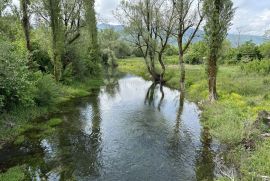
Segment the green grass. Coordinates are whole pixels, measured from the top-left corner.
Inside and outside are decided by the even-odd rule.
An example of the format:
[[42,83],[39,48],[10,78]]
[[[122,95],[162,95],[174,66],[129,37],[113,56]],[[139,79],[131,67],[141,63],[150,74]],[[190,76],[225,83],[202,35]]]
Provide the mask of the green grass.
[[[202,117],[202,124],[210,129],[211,134],[221,142],[226,144],[232,149],[239,150],[234,160],[237,166],[239,166],[243,173],[247,170],[247,172],[254,172],[260,175],[270,175],[269,170],[270,170],[269,151],[270,139],[261,142],[257,140],[256,149],[248,155],[241,145],[243,138],[251,137],[251,135],[256,134],[258,130],[253,130],[252,125],[261,110],[266,110],[270,111],[270,75],[249,74],[245,73],[239,66],[220,66],[217,79],[217,87],[219,96],[219,100],[214,103],[208,103],[208,92],[206,71],[204,65],[186,65],[186,93],[189,100],[196,102],[203,102],[203,104],[199,104],[203,110]],[[149,75],[145,66],[142,58],[133,58],[120,61],[119,64],[119,69],[122,71],[131,73],[142,76],[147,79],[150,79]],[[177,89],[179,88],[179,67],[177,64],[177,56],[172,57],[166,57],[165,60],[167,66],[165,78],[167,86]],[[247,155],[244,157],[240,155]]]
[[26,176],[24,168],[20,166],[18,166],[16,167],[10,168],[8,171],[2,174],[0,174],[0,181],[22,181],[26,180]]
[[[93,89],[100,87],[103,83],[102,78],[97,78],[95,79],[91,79],[87,81],[81,82],[75,82],[68,86],[66,85],[60,85],[62,92],[56,100],[54,105],[39,107],[38,106],[26,107],[19,106],[14,108],[11,112],[5,113],[0,115],[0,148],[6,143],[15,141],[15,143],[19,143],[23,142],[23,138],[21,135],[28,130],[34,128],[31,121],[46,114],[59,111],[56,106],[67,101],[69,101],[77,97],[82,97],[87,96],[91,94]],[[50,124],[57,125],[60,120],[52,120],[47,123]]]

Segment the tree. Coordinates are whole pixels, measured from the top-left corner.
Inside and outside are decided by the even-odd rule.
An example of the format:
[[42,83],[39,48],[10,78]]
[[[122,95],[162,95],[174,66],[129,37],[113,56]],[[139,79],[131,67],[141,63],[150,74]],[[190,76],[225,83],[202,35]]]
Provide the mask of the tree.
[[264,58],[265,58],[269,59],[270,57],[270,42],[268,41],[266,42],[261,45],[260,45],[259,49],[263,57]]
[[239,60],[246,62],[249,62],[254,60],[255,59],[259,59],[259,61],[262,57],[262,56],[257,45],[251,41],[248,41],[246,42],[239,47],[238,50],[239,52],[237,56]]
[[[160,0],[139,0],[137,1],[125,0],[121,2],[119,11],[118,18],[122,23],[125,27],[126,31],[129,35],[129,41],[137,48],[142,52],[147,69],[150,74],[155,82],[164,82],[163,78],[166,69],[163,60],[163,56],[165,52],[169,39],[172,34],[174,22],[174,14],[172,5],[168,1]],[[158,72],[156,65],[157,64],[161,67],[162,71]]]
[[216,88],[217,68],[217,61],[220,56],[220,52],[223,42],[227,35],[228,29],[231,25],[231,21],[233,17],[235,10],[233,7],[233,4],[231,0],[205,0],[204,3],[203,8],[205,16],[206,22],[204,29],[205,31],[205,36],[206,42],[208,46],[208,58],[207,67],[208,77],[209,97],[210,101],[217,100],[218,97]]
[[20,0],[20,5],[22,13],[22,25],[24,32],[25,36],[26,46],[28,51],[31,52],[30,34],[30,24],[29,17],[30,19],[29,10],[30,0]]
[[64,42],[63,23],[61,17],[61,8],[60,4],[61,0],[43,0],[44,6],[48,13],[49,17],[50,25],[52,33],[52,47],[53,55],[54,73],[55,79],[58,81],[60,81],[62,74],[62,61],[61,59],[63,51],[64,46]]
[[100,52],[98,42],[98,36],[96,16],[95,10],[94,8],[95,0],[84,0],[85,17],[85,21],[86,21],[89,38],[89,55],[90,61],[94,63],[98,63],[100,59]]
[[[203,16],[200,12],[200,8],[201,0],[199,0],[196,9],[191,9],[194,5],[194,1],[192,0],[172,0],[175,9],[177,22],[176,20],[176,34],[178,45],[179,56],[180,74],[180,89],[184,91],[185,77],[184,55],[188,49],[198,30],[203,20]],[[188,37],[186,42],[184,42],[186,37]],[[196,29],[191,29],[194,28]]]

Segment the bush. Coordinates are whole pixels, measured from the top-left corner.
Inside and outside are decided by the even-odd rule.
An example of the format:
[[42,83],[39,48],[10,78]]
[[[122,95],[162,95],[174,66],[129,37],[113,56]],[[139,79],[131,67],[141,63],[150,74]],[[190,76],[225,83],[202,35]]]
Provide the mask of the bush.
[[102,52],[102,60],[104,65],[109,65],[114,66],[114,67],[118,65],[117,63],[117,59],[114,53],[115,52],[109,49],[104,49]]
[[23,104],[27,106],[33,104],[33,100],[32,93],[33,87],[32,83],[30,79],[29,71],[26,65],[27,60],[24,58],[16,51],[14,46],[7,42],[0,39],[0,96],[0,110],[6,109],[7,110],[11,109],[14,105]]
[[143,57],[144,56],[142,52],[139,48],[134,48],[132,51],[132,55],[134,55],[136,57]]
[[249,73],[253,73],[266,74],[270,74],[270,60],[263,60],[261,61],[257,60],[246,64],[242,64],[241,68],[244,72]]
[[167,56],[169,56],[178,55],[178,51],[177,47],[169,45],[166,47],[165,54]]
[[61,93],[61,89],[57,83],[55,81],[52,76],[53,75],[46,75],[48,74],[43,75],[39,73],[37,73],[37,77],[39,77],[37,80],[35,85],[36,87],[34,94],[34,98],[37,105],[42,106],[46,106],[54,104]]
[[33,42],[32,45],[32,53],[31,57],[33,62],[36,64],[37,64],[39,70],[45,73],[45,72],[47,73],[52,72],[53,68],[49,54],[44,50],[41,49],[39,44],[38,44],[35,42]]
[[198,42],[193,44],[192,44],[189,48],[188,52],[185,54],[184,59],[186,63],[191,64],[202,64],[204,63],[204,59],[207,55],[207,47],[205,43],[206,42]]

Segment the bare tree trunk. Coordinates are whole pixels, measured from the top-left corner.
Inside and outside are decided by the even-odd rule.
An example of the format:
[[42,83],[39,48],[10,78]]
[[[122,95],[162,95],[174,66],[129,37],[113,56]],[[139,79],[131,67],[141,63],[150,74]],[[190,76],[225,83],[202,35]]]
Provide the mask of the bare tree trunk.
[[183,45],[182,38],[179,34],[178,37],[178,42],[179,54],[179,58],[180,74],[180,91],[184,92],[185,88],[185,70],[184,57],[184,53],[182,47]]
[[158,59],[162,69],[162,71],[160,75],[160,82],[161,84],[164,83],[164,77],[166,69],[165,65],[162,59],[162,54],[159,54],[159,55]]
[[186,72],[185,71],[185,67],[183,55],[184,54],[180,53],[179,56],[180,73],[180,90],[183,91],[185,90],[185,76]]
[[214,101],[218,99],[217,91],[216,86],[217,69],[217,65],[216,58],[213,56],[211,56],[209,60],[208,71],[208,79],[209,95],[209,100],[213,102]]
[[22,24],[25,36],[27,50],[30,52],[31,52],[30,33],[30,27],[29,16],[29,12],[28,7],[30,3],[29,0],[21,0],[22,17]]

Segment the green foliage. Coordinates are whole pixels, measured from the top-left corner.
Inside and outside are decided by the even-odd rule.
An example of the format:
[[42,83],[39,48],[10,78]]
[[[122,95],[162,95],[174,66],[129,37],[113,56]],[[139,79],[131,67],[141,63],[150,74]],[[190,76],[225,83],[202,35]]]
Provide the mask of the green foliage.
[[24,168],[20,166],[15,167],[11,168],[5,173],[0,174],[0,181],[24,181],[26,178],[26,176]]
[[35,65],[36,63],[38,70],[39,70],[45,73],[53,73],[53,64],[51,63],[51,59],[47,51],[43,50],[38,43],[34,42],[33,41],[32,46],[31,58]]
[[36,89],[34,93],[34,99],[36,103],[40,106],[48,106],[54,104],[61,93],[61,89],[60,88],[51,75],[44,74],[46,75],[41,75],[38,73],[37,73],[38,78],[35,85]]
[[260,59],[259,60],[263,57],[262,56],[259,50],[259,49],[256,45],[256,44],[251,41],[247,41],[249,42],[246,42],[240,46],[238,52],[239,50],[238,56],[237,54],[237,59],[242,61],[243,62],[248,62],[252,61],[256,59]]
[[259,142],[258,146],[254,152],[248,159],[244,161],[243,166],[241,170],[244,174],[246,179],[249,180],[262,180],[262,176],[269,176],[270,174],[270,161],[269,163],[270,157],[269,151],[270,147],[270,141],[268,140],[264,141],[266,142],[260,143]]
[[268,75],[270,74],[270,60],[268,59],[264,60],[258,60],[244,64],[241,65],[242,70],[247,73],[257,73],[261,74]]
[[205,0],[204,3],[203,10],[205,14],[206,24],[204,28],[206,41],[209,48],[209,53],[211,54],[215,54],[216,57],[220,53],[220,49],[225,38],[226,38],[228,29],[231,24],[231,21],[233,17],[234,13],[233,4],[231,0]]
[[263,57],[263,58],[268,59],[270,59],[270,42],[268,42],[270,41],[266,42],[262,44],[259,46],[259,50],[261,54]]
[[166,46],[165,55],[168,56],[178,55],[179,51],[178,53],[178,48],[172,45],[168,45]]
[[138,48],[133,48],[132,52],[132,56],[133,55],[136,57],[143,57],[144,56],[142,51]]
[[109,49],[104,49],[102,52],[102,58],[103,64],[113,66],[115,66],[113,67],[117,66],[117,59],[113,51]]
[[96,16],[94,7],[95,1],[96,0],[90,0],[92,1],[87,0],[83,0],[84,4],[85,13],[85,17],[87,25],[88,35],[88,50],[89,56],[88,58],[90,62],[86,65],[91,66],[93,66],[93,68],[91,68],[91,73],[96,73],[95,70],[98,66],[95,64],[98,64],[100,59],[100,48],[98,42],[98,36]]
[[207,47],[205,43],[206,42],[201,41],[196,43],[195,43],[190,46],[187,53],[186,53],[184,57],[184,61],[189,64],[203,64],[204,62],[204,58],[208,57],[207,56]]
[[15,47],[11,44],[5,41],[0,40],[0,96],[0,109],[9,109],[13,106],[18,104],[31,105],[33,104],[32,97],[32,90],[33,86],[30,80],[30,76],[29,72],[25,63],[26,59],[22,58],[19,53],[15,49]]
[[47,124],[51,127],[54,127],[59,125],[63,123],[63,120],[59,118],[53,118],[49,120]]
[[107,29],[99,31],[99,37],[98,35],[100,47],[102,51],[102,56],[104,55],[104,51],[110,50],[113,51],[116,57],[116,58],[121,59],[129,57],[132,54],[130,46],[124,41],[120,39],[120,34],[112,29]]

